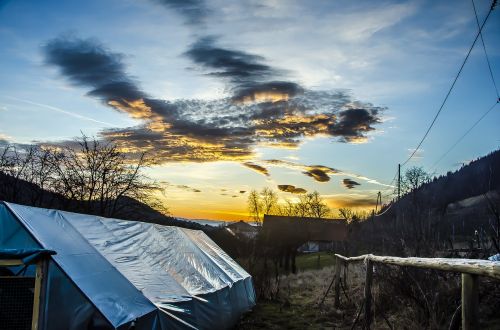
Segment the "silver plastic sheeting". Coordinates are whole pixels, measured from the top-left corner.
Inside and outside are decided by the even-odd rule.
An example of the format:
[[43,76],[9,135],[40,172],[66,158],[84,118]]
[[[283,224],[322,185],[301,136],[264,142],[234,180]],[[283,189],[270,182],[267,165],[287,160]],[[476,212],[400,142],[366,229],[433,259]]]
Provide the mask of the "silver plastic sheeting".
[[7,204],[33,236],[39,240],[43,248],[52,249],[59,253],[52,258],[61,267],[112,325],[118,327],[135,321],[137,329],[195,328],[202,329],[220,329],[232,327],[243,312],[255,305],[255,295],[250,275],[246,272],[208,237],[203,232],[175,227],[115,219]]
[[155,310],[155,306],[135,287],[102,256],[67,220],[63,212],[6,203],[9,208],[16,216],[30,233],[37,239],[44,248],[53,250],[57,252],[52,258],[76,284],[109,321],[113,326],[117,327],[129,323],[138,318]]

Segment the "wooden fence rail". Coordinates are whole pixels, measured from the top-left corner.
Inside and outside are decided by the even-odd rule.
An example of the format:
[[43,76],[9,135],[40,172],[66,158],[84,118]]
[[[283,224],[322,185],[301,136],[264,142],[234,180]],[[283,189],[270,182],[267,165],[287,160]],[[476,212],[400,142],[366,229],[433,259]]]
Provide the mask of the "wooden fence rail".
[[430,258],[422,258],[412,257],[406,258],[386,256],[378,256],[370,254],[354,257],[346,257],[335,253],[336,266],[334,279],[335,285],[335,296],[334,305],[337,309],[340,304],[340,292],[341,268],[346,267],[349,263],[358,262],[365,262],[367,267],[365,279],[364,300],[364,329],[370,329],[373,318],[372,309],[372,299],[371,288],[373,273],[373,264],[376,263],[437,270],[442,271],[462,273],[462,329],[465,330],[479,329],[478,312],[478,276],[484,276],[500,280],[500,262],[496,262],[484,260],[470,259]]

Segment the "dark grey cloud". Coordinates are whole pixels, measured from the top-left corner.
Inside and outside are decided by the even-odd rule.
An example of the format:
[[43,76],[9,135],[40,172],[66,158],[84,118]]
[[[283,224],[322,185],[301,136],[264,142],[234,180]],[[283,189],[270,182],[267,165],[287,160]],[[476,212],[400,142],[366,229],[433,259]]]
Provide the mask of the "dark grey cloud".
[[168,8],[176,11],[186,19],[186,23],[193,25],[199,25],[205,22],[206,17],[210,11],[207,7],[205,1],[201,0],[152,0]]
[[300,164],[288,161],[281,160],[275,159],[271,159],[269,160],[265,160],[264,162],[271,165],[291,168],[295,169],[302,170],[302,173],[312,178],[316,181],[321,182],[328,182],[330,179],[330,175],[338,174],[342,173],[342,172],[334,168],[322,165],[308,165]]
[[96,96],[105,100],[121,98],[127,100],[134,100],[145,96],[139,90],[131,78],[126,74],[123,59],[124,55],[119,53],[115,53],[108,50],[96,40],[92,39],[87,39],[69,38],[61,37],[50,41],[44,47],[45,59],[47,64],[53,65],[59,68],[62,75],[75,85],[90,87],[89,95]]
[[257,172],[266,176],[268,176],[270,175],[267,169],[267,168],[251,162],[244,162],[243,165]]
[[342,180],[342,183],[346,188],[351,189],[355,188],[355,187],[360,185],[361,184],[351,179],[347,178],[346,178]]
[[364,134],[375,129],[372,125],[380,123],[379,113],[380,109],[376,108],[369,109],[363,108],[356,108],[342,111],[338,114],[338,123],[330,128],[331,135],[341,136],[341,139],[347,142],[351,142],[364,137]]
[[295,194],[302,194],[307,193],[307,190],[303,188],[296,187],[293,185],[279,185],[277,186],[280,191],[287,192]]
[[243,194],[247,191],[243,190],[240,190],[239,193],[241,194]]
[[328,182],[330,179],[329,175],[323,170],[318,168],[312,168],[308,170],[303,172],[306,175],[313,178],[315,180],[319,182]]
[[[153,153],[158,162],[181,161],[208,161],[227,160],[245,162],[252,158],[254,147],[261,144],[282,147],[297,147],[304,137],[313,137],[318,135],[336,137],[345,142],[359,142],[379,121],[379,114],[383,110],[368,103],[355,102],[346,91],[314,91],[305,89],[296,83],[275,79],[282,72],[265,64],[262,57],[236,50],[226,49],[216,46],[213,39],[203,39],[193,45],[186,55],[203,67],[212,75],[228,79],[233,95],[229,97],[209,101],[192,99],[171,101],[153,98],[143,91],[135,79],[127,73],[123,54],[111,51],[94,39],[65,38],[61,37],[48,42],[43,48],[47,64],[58,68],[61,74],[73,84],[88,89],[87,95],[98,99],[115,110],[141,120],[141,124],[133,127],[102,130],[100,134],[102,138],[113,141],[132,156],[139,155],[144,151]],[[304,173],[321,182],[327,182],[332,169],[318,168],[303,168]],[[266,175],[264,171],[255,166],[245,165]]]
[[203,37],[192,44],[189,50],[185,52],[185,55],[196,64],[201,66],[205,70],[207,75],[226,78],[233,83],[238,85],[248,83],[252,83],[274,76],[279,72],[264,63],[264,58],[260,56],[247,53],[242,51],[219,47],[216,44],[217,39],[214,37]]

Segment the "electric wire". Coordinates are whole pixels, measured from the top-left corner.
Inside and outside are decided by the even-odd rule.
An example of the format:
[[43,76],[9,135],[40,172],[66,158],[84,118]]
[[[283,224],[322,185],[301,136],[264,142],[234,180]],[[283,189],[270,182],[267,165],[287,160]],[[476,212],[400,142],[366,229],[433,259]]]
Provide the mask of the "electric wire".
[[[480,30],[480,37],[485,57],[488,67],[491,79],[496,93],[497,99],[498,100],[500,100],[500,96],[495,79],[494,77],[489,58],[486,48],[482,32]],[[471,0],[474,12],[476,22],[478,29],[480,29],[480,25],[474,0]],[[495,4],[496,1],[494,1],[491,8],[494,8]]]
[[389,203],[389,207],[385,209],[382,213],[376,214],[373,215],[376,217],[381,216],[390,210],[395,203],[391,203],[390,205]]
[[431,167],[431,172],[435,168],[437,164],[447,156],[464,138],[482,121],[496,106],[499,102],[498,99],[487,111],[483,113],[466,132],[458,139]]
[[401,165],[402,166],[406,165],[413,157],[420,148],[423,143],[427,137],[430,131],[433,127],[438,117],[442,111],[456,83],[461,74],[466,63],[485,25],[493,10],[494,5],[492,5],[482,24],[479,29],[473,42],[468,51],[464,60],[461,65],[459,70],[454,79],[447,93],[438,110],[431,123],[427,129],[424,135],[416,147],[411,154]]

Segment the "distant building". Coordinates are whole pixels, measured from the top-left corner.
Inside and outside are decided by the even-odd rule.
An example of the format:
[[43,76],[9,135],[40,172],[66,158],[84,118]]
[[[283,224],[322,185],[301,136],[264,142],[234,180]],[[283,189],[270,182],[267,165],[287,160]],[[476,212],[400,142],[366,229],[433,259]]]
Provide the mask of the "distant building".
[[343,249],[348,237],[348,229],[347,222],[342,219],[325,219],[306,217],[274,216],[270,215],[264,215],[263,230],[269,241],[273,241],[280,245],[296,245],[299,252],[307,252],[330,251]]
[[242,236],[248,239],[252,239],[255,238],[258,232],[258,228],[246,222],[242,221],[238,221],[230,224],[226,226],[226,230],[227,230],[231,233],[236,236]]

